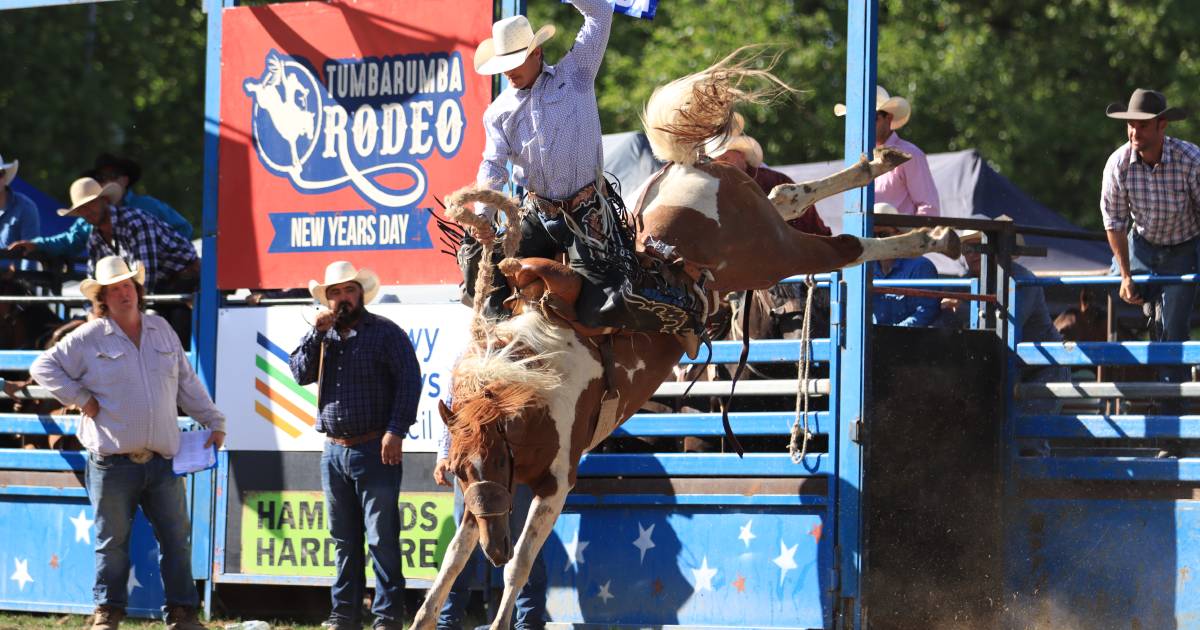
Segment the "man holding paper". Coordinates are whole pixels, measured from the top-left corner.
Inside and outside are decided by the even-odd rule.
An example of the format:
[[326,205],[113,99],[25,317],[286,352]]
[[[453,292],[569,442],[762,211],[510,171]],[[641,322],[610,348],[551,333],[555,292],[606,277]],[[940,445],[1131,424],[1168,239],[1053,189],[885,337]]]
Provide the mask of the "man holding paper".
[[96,571],[94,597],[97,607],[89,627],[93,630],[116,630],[125,614],[129,570],[129,538],[137,506],[141,506],[158,539],[166,603],[166,622],[171,630],[204,630],[197,617],[198,595],[191,573],[190,523],[183,479],[174,473],[171,460],[181,448],[177,406],[212,432],[204,447],[222,446],[226,421],[192,368],[177,335],[163,318],[143,312],[145,270],[138,264],[133,270],[117,255],[98,260],[94,278],[82,281],[80,291],[92,301],[94,318],[37,358],[30,369],[33,377],[62,403],[83,409],[78,437],[89,453],[84,481],[94,512]]

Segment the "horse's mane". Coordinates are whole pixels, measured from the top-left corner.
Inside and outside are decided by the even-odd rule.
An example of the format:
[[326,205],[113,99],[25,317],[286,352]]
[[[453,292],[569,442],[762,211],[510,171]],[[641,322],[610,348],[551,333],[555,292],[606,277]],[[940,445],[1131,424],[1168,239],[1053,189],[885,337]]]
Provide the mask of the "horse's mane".
[[516,416],[526,409],[545,404],[546,395],[561,384],[565,366],[560,366],[556,360],[573,335],[573,331],[557,325],[533,309],[509,321],[494,323],[484,343],[470,346],[453,368],[451,390],[454,420],[449,426],[452,438],[450,456],[452,463],[475,456],[486,457],[487,450],[484,438],[487,427]]
[[[734,130],[733,107],[740,103],[763,103],[795,90],[771,73],[771,69],[778,60],[778,54],[767,60],[765,68],[754,68],[763,57],[761,44],[741,47],[706,69],[678,79],[655,89],[642,114],[643,126],[654,155],[662,161],[691,165],[697,161],[700,149],[709,139],[729,137]],[[752,89],[744,86],[756,80],[765,86]]]

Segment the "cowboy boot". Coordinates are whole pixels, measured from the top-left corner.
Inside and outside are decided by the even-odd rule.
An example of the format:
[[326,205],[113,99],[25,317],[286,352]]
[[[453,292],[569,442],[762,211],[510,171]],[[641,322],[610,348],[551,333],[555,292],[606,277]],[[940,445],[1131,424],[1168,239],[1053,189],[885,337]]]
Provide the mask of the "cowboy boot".
[[201,624],[198,618],[196,609],[191,607],[183,606],[173,606],[169,608],[166,620],[167,630],[208,630],[205,626]]
[[121,608],[104,605],[99,605],[95,610],[87,627],[90,630],[118,630],[121,621],[125,616],[125,610]]

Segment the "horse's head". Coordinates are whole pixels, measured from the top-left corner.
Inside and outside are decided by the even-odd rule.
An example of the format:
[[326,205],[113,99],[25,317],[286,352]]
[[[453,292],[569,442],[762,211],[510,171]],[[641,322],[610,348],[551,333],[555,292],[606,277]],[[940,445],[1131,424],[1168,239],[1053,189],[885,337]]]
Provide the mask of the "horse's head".
[[509,527],[509,516],[511,511],[514,468],[512,453],[504,432],[505,419],[501,418],[488,422],[479,422],[478,403],[459,406],[457,414],[439,400],[439,412],[454,437],[450,457],[451,468],[463,486],[466,512],[463,519],[475,519],[480,533],[479,545],[493,566],[500,566],[507,562],[513,554],[512,534]]
[[1065,310],[1055,318],[1054,325],[1066,341],[1078,342],[1097,341],[1107,341],[1107,309],[1095,307],[1091,303],[1091,295],[1086,287],[1080,290],[1080,299],[1078,307],[1071,307]]

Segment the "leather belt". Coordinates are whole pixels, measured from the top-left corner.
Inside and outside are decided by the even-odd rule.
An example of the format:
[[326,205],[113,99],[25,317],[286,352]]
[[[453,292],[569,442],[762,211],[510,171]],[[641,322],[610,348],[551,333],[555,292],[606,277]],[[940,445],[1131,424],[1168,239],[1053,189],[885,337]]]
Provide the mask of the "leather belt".
[[336,437],[330,436],[326,439],[331,442],[345,447],[349,447],[357,445],[380,437],[384,434],[384,430],[378,430],[350,437]]
[[588,184],[569,198],[562,200],[556,200],[544,197],[530,191],[527,196],[533,201],[535,206],[545,214],[555,216],[560,212],[570,212],[589,199],[596,193],[596,184]]

